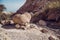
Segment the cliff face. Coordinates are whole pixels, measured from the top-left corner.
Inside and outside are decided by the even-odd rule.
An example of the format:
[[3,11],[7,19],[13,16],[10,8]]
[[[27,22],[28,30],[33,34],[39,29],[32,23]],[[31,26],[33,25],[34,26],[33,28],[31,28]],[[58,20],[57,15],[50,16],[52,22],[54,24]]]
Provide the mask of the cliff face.
[[32,12],[41,10],[44,6],[48,0],[43,0],[45,1],[41,0],[36,1],[38,0],[26,0],[26,3],[16,12],[19,13],[23,13],[27,11],[28,12]]

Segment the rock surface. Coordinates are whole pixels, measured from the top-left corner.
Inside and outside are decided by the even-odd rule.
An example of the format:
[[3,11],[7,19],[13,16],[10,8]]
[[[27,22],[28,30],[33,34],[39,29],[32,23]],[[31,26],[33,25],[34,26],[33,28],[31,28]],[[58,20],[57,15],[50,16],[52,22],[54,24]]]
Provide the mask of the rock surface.
[[[13,40],[49,40],[49,38],[51,35],[55,37],[54,39],[57,40],[59,40],[57,37],[52,34],[48,33],[46,33],[46,34],[41,32],[41,31],[34,29],[25,30],[17,29],[7,29],[9,30],[6,29],[2,31],[0,31],[0,35],[1,35],[5,35],[3,37],[1,36],[0,37],[1,40],[8,40],[6,39]],[[5,36],[6,38],[7,39],[4,38]],[[1,39],[1,38],[2,38],[3,39]]]
[[[11,24],[10,26],[6,26],[6,28],[3,28],[4,26],[3,27],[0,27],[0,38],[1,40],[50,40],[51,38],[53,38],[54,40],[59,40],[59,38],[58,35],[52,30],[45,27],[45,28],[41,26],[38,26],[38,25],[32,23],[30,24],[31,26],[30,26],[31,28],[25,29],[24,31],[23,29],[15,29],[15,28],[12,28]],[[27,25],[27,27],[29,27],[29,25]],[[11,27],[10,29],[7,28]],[[50,38],[50,37],[52,37]],[[1,25],[0,25],[1,26]],[[13,26],[14,27],[14,26]],[[26,27],[26,26],[25,27]]]

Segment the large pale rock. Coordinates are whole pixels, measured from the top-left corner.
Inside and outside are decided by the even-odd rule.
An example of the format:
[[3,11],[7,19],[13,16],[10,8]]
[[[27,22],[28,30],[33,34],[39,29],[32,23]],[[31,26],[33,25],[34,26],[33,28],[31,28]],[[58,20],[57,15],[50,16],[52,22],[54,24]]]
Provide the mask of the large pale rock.
[[13,18],[14,23],[21,24],[21,25],[25,25],[25,24],[30,22],[31,18],[31,15],[27,12],[23,13],[25,14],[16,14]]

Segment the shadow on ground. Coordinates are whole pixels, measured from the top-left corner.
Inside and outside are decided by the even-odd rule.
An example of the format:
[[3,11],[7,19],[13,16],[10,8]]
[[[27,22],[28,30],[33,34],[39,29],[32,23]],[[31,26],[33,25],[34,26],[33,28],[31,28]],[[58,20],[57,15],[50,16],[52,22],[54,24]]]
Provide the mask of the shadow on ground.
[[9,24],[7,25],[3,25],[2,28],[9,29],[15,29],[15,25],[13,24]]

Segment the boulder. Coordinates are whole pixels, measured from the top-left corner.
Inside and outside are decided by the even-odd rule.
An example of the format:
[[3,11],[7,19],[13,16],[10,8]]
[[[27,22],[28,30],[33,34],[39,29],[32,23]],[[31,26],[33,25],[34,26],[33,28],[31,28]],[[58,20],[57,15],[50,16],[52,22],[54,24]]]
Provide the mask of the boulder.
[[13,18],[14,23],[15,23],[22,25],[26,25],[25,24],[30,22],[31,18],[31,15],[27,12],[23,13],[25,14],[17,14],[14,16],[13,16],[12,20]]

